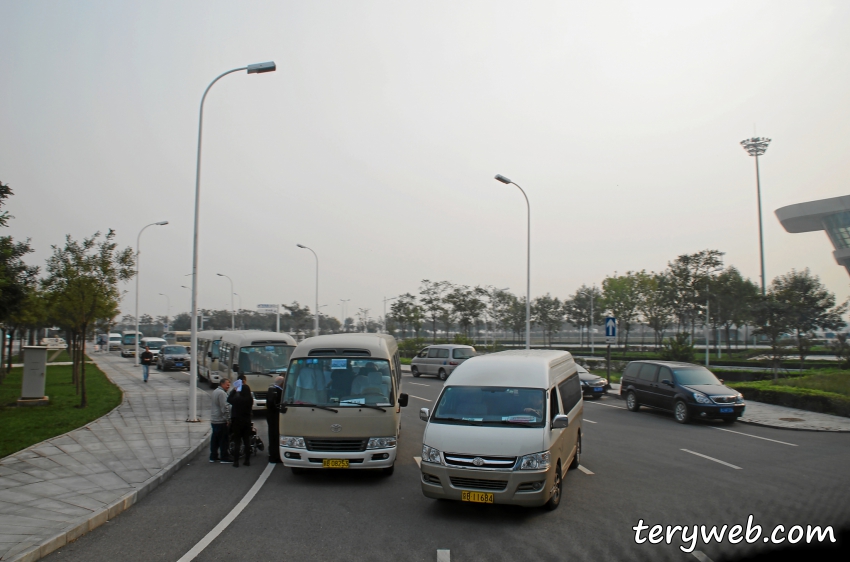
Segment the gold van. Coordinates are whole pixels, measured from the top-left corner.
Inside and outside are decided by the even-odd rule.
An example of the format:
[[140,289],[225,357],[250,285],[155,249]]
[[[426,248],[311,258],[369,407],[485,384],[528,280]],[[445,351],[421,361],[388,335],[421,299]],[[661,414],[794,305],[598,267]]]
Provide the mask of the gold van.
[[305,339],[295,349],[288,369],[281,407],[280,424],[280,455],[284,465],[299,473],[306,469],[380,469],[387,475],[392,474],[396,457],[402,406],[407,406],[408,396],[401,392],[401,368],[396,340],[390,335],[358,333],[326,335]]
[[576,365],[570,353],[556,350],[515,350],[470,358],[457,367],[436,401],[433,412],[426,408],[420,409],[420,418],[428,422],[424,433],[420,468],[422,492],[426,497],[483,503],[497,503],[556,508],[561,501],[563,478],[568,468],[577,468],[580,462],[583,408],[582,390]]
[[228,332],[224,330],[205,330],[197,333],[198,343],[198,376],[207,380],[211,388],[215,387],[219,384],[221,379],[219,366],[221,339]]
[[220,336],[218,368],[219,381],[226,378],[234,382],[240,373],[245,375],[245,381],[252,390],[254,401],[253,409],[265,409],[268,386],[272,385],[276,376],[285,375],[291,355],[297,343],[289,334],[250,330],[252,331],[227,331]]

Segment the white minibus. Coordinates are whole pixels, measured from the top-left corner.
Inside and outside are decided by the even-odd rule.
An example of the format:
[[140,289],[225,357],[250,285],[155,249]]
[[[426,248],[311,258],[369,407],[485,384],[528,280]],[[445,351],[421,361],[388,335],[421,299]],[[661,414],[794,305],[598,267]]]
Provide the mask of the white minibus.
[[220,330],[207,330],[198,332],[198,376],[207,380],[212,388],[216,386],[220,383],[219,364],[221,339],[228,331]]
[[136,337],[142,338],[145,335],[141,332],[137,332],[133,329],[128,331],[122,331],[121,338],[121,357],[134,357],[135,353]]

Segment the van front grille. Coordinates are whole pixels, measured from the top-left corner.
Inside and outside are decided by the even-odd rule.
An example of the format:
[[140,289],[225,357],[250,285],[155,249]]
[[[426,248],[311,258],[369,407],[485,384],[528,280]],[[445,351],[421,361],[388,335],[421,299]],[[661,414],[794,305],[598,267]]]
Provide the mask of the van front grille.
[[253,392],[255,399],[260,400],[266,400],[267,396],[267,392]]
[[451,477],[450,480],[453,487],[460,488],[470,488],[487,490],[500,491],[505,490],[507,485],[507,481],[476,479],[455,477]]
[[[446,464],[452,466],[477,469],[500,469],[507,470],[512,469],[516,462],[516,457],[502,457],[480,456],[464,454],[444,453]],[[478,463],[474,461],[480,459]]]
[[306,448],[311,451],[338,452],[360,452],[366,450],[367,439],[321,439],[305,438]]

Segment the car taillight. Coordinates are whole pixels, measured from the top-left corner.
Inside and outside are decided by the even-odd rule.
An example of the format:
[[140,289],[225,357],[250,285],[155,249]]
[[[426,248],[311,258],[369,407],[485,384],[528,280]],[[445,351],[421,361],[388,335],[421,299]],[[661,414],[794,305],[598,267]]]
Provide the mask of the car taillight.
[[450,360],[449,365],[453,366],[457,366],[458,364],[459,363],[455,361],[451,361]]

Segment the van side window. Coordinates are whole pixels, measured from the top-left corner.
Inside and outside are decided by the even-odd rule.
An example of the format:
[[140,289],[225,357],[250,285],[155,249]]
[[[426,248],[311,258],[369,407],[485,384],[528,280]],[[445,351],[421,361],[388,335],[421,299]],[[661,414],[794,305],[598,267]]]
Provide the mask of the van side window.
[[579,378],[577,374],[575,374],[558,385],[564,408],[564,413],[568,414],[580,401],[582,392]]
[[633,362],[628,365],[623,375],[623,378],[636,378],[642,364]]
[[212,342],[211,348],[212,358],[214,360],[219,358],[220,352],[220,340],[217,340]]
[[426,358],[428,354],[429,350],[428,348],[425,348],[418,353],[417,357],[420,358]]
[[638,377],[638,378],[649,382],[655,382],[658,370],[658,366],[651,364],[642,364]]
[[438,355],[437,353],[437,358],[448,358],[449,356],[449,349],[437,349]]
[[553,421],[556,415],[560,414],[560,406],[557,393],[556,387],[553,387],[550,391],[550,408],[549,417],[550,423]]
[[667,380],[674,383],[674,378],[672,373],[670,369],[666,367],[661,367],[658,376],[658,381]]
[[437,354],[439,350],[436,348],[429,348],[428,351],[428,358],[435,358],[439,356]]

